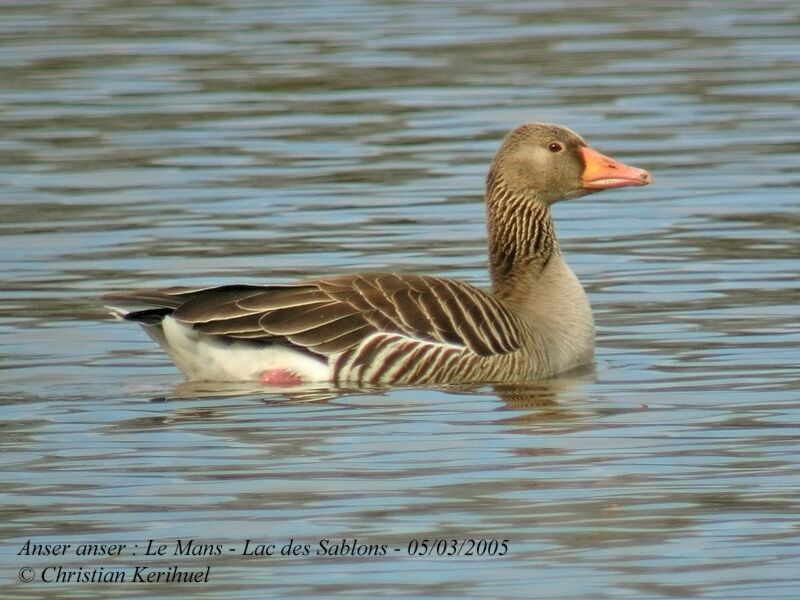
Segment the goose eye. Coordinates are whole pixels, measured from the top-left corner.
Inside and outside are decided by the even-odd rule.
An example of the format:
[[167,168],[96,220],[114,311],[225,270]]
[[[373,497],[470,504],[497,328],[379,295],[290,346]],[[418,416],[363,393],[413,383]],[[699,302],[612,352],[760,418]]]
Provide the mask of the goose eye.
[[561,151],[565,148],[564,147],[561,143],[557,142],[551,142],[548,146],[548,150],[553,153],[556,153]]

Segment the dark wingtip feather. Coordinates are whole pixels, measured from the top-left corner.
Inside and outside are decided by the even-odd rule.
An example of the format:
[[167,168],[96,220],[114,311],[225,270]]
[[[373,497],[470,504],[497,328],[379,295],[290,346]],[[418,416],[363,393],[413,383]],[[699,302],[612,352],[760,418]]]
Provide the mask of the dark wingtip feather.
[[154,309],[149,309],[127,313],[121,316],[126,320],[127,320],[148,325],[157,325],[167,316],[173,313],[175,309],[167,308],[158,308]]

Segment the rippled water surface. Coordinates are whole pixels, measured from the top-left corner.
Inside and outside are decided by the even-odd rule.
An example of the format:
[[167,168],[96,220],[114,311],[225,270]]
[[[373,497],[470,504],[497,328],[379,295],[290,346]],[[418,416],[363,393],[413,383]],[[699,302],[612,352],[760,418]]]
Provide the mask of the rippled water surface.
[[[54,1],[0,3],[0,398],[1,596],[17,598],[231,597],[720,598],[796,598],[800,593],[800,284],[800,175],[800,5],[793,1],[723,2],[459,2],[148,2]],[[486,285],[482,184],[489,161],[505,131],[525,120],[556,121],[578,130],[598,149],[655,174],[650,188],[611,191],[555,207],[561,247],[589,293],[599,329],[595,369],[528,389],[307,391],[290,397],[255,389],[187,388],[167,359],[137,327],[108,321],[98,295],[127,287],[280,281],[365,268],[434,273]],[[211,568],[207,584],[42,582],[46,567],[76,569]],[[505,556],[408,557],[409,545],[425,540],[508,540]],[[384,557],[315,557],[319,540],[388,546]],[[242,557],[245,540],[266,544],[310,544],[310,556]],[[223,547],[222,557],[174,557],[175,543],[191,539]],[[67,557],[19,556],[25,541],[74,544]],[[128,543],[119,558],[75,556],[77,544]],[[148,540],[168,546],[163,557],[143,557]]]

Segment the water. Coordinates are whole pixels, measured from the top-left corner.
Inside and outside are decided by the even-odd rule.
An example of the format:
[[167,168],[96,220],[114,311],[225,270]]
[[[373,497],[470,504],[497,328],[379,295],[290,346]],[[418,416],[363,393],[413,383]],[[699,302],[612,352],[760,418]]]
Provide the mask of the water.
[[[795,598],[800,584],[800,375],[799,242],[800,8],[796,2],[365,2],[137,2],[54,0],[0,5],[0,332],[2,596],[12,598],[350,597],[601,598]],[[580,132],[598,149],[655,174],[650,188],[612,191],[556,206],[561,246],[589,293],[599,328],[595,369],[528,389],[307,391],[290,397],[245,388],[187,388],[163,354],[135,327],[108,321],[97,296],[110,290],[144,286],[274,282],[361,269],[425,272],[486,284],[482,186],[488,162],[506,130],[528,119],[561,122]],[[124,569],[211,568],[208,583],[42,583],[42,571],[54,566]],[[427,540],[509,540],[505,556],[409,557],[409,545]],[[385,557],[317,557],[314,553],[322,539],[388,546]],[[244,542],[311,545],[311,556],[242,557]],[[225,546],[222,557],[174,557],[175,544],[188,540]],[[25,541],[74,544],[67,557],[18,556]],[[128,543],[119,558],[75,556],[79,543]],[[144,557],[147,540],[168,545],[166,557]],[[25,566],[34,569],[34,583],[18,580]]]

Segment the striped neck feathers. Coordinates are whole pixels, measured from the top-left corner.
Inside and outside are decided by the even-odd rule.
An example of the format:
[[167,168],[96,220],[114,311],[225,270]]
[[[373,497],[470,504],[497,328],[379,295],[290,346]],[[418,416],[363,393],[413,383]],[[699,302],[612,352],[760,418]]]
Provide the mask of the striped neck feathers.
[[493,294],[508,301],[522,293],[536,280],[551,258],[559,254],[558,246],[549,206],[533,197],[511,190],[499,176],[496,170],[492,168],[487,179],[486,199],[489,252],[489,265]]

